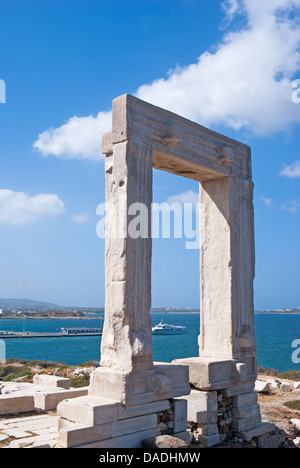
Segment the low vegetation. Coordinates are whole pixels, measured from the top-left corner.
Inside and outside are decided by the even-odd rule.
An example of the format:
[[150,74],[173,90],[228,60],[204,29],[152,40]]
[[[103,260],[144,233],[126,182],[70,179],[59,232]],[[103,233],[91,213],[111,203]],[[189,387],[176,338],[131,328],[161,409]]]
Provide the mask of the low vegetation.
[[33,377],[32,371],[26,366],[21,366],[19,367],[7,365],[2,365],[0,368],[0,380],[3,381],[12,381],[18,378],[25,377],[25,375],[29,379]]
[[277,378],[290,380],[295,381],[300,381],[300,371],[296,370],[291,370],[284,372],[280,372],[274,369],[258,367],[258,373],[270,376]]
[[71,380],[71,387],[76,388],[80,388],[89,385],[89,375],[73,375],[74,371],[79,367],[93,367],[95,363],[94,361],[87,362],[79,366],[70,366],[64,363],[37,361],[38,360],[31,361],[20,359],[7,359],[5,364],[0,364],[0,381],[12,381],[20,378],[25,382],[32,382],[34,374],[46,374],[70,378]]

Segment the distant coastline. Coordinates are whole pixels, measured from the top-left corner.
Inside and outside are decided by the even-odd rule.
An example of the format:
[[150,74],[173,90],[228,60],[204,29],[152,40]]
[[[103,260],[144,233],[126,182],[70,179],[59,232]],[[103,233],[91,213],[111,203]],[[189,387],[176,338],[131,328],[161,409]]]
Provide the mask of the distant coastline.
[[[98,318],[103,320],[104,308],[98,307],[67,307],[49,303],[36,301],[29,299],[0,299],[0,319],[38,319],[36,320],[46,319],[50,320],[55,319],[68,319],[77,320],[90,319],[90,320]],[[168,314],[200,314],[200,310],[197,308],[173,307],[153,307],[151,310],[151,314],[155,315]],[[296,307],[294,308],[285,308],[269,310],[255,310],[254,314],[281,315],[300,315],[300,307]]]
[[264,314],[275,315],[273,314],[280,315],[295,315],[300,314],[300,308],[296,308],[294,309],[280,309],[272,310],[256,311],[253,313],[258,314]]

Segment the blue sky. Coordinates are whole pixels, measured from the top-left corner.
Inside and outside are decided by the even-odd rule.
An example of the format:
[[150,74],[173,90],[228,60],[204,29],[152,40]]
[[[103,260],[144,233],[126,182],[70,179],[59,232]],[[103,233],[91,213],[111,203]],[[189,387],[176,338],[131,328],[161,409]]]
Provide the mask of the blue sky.
[[[104,200],[104,165],[100,150],[102,132],[109,131],[112,99],[128,92],[252,146],[253,164],[256,252],[255,308],[263,309],[300,306],[299,270],[300,160],[300,103],[292,99],[292,83],[300,77],[300,0],[230,0],[222,2],[215,0],[126,0],[43,0],[0,1],[1,22],[0,39],[0,78],[6,82],[6,104],[0,104],[0,297],[24,297],[66,305],[104,306],[104,241],[96,236],[96,206]],[[199,307],[199,251],[185,249],[185,239],[154,239],[152,306]],[[154,201],[160,202],[198,193],[198,183],[154,170]]]

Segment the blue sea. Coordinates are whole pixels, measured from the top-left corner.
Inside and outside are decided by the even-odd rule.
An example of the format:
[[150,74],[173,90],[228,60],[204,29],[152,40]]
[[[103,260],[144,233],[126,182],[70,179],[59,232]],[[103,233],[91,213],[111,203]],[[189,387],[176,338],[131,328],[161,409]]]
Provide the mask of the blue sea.
[[[292,362],[292,353],[296,350],[291,346],[294,340],[300,340],[300,315],[255,314],[255,326],[258,360],[258,366],[272,368],[282,372],[293,369],[300,370],[300,365]],[[6,358],[13,358],[61,362],[71,365],[78,365],[91,360],[100,361],[100,347],[101,337],[90,337],[43,338],[19,339],[11,339],[5,340],[6,346]],[[153,336],[153,357],[155,361],[170,362],[174,359],[190,357],[198,355],[197,339],[199,334],[200,320],[198,314],[152,314],[153,326],[163,319],[165,323],[186,326],[188,332],[184,335]],[[59,332],[62,327],[102,327],[104,321],[97,318],[93,319],[70,320],[42,319],[11,320],[7,319],[0,320],[0,330],[20,331],[24,330],[34,332]]]

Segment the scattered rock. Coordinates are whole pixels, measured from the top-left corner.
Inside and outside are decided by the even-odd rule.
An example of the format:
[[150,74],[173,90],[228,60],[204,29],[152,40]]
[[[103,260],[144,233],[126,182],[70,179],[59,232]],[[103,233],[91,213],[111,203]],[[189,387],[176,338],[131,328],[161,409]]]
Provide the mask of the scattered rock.
[[279,448],[283,447],[286,443],[286,437],[285,432],[277,429],[272,433],[270,434],[265,434],[259,437],[258,440],[258,444],[257,444],[259,448]]
[[285,392],[290,392],[292,390],[292,386],[291,383],[284,381],[283,381],[281,385],[281,390]]
[[24,381],[28,379],[28,376],[21,376],[23,377],[18,377],[18,378],[11,380],[14,382],[20,382]]
[[90,375],[93,372],[94,368],[92,367],[88,368],[78,368],[74,370],[73,375],[76,376]]
[[300,419],[293,418],[293,419],[290,420],[290,421],[296,428],[300,430]]
[[255,391],[261,393],[265,393],[269,392],[270,388],[270,384],[269,383],[264,381],[256,380],[255,385]]

